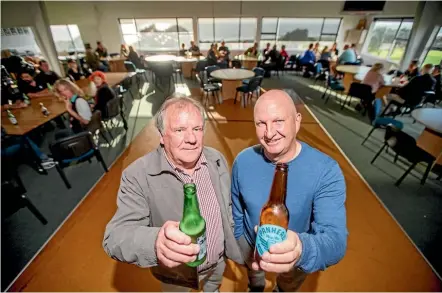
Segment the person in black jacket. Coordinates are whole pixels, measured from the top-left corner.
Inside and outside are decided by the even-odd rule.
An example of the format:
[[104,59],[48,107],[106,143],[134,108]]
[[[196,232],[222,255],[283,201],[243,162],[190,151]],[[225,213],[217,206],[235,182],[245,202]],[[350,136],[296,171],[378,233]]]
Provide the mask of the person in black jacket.
[[105,74],[100,71],[93,72],[89,78],[94,83],[97,88],[97,91],[95,97],[95,104],[93,108],[93,112],[99,110],[101,113],[103,118],[107,118],[107,112],[106,107],[108,102],[116,97],[115,92],[109,87],[107,83]]
[[434,88],[436,99],[442,99],[442,90],[441,71],[441,65],[436,65],[434,68],[433,73],[433,77],[435,80],[435,88]]
[[86,76],[78,69],[78,65],[76,61],[71,59],[68,62],[68,67],[69,67],[67,75],[70,79],[70,80],[74,82],[85,78]]
[[42,59],[39,63],[39,68],[40,72],[35,78],[36,82],[46,88],[48,84],[52,86],[60,78],[56,72],[50,70],[48,62]]

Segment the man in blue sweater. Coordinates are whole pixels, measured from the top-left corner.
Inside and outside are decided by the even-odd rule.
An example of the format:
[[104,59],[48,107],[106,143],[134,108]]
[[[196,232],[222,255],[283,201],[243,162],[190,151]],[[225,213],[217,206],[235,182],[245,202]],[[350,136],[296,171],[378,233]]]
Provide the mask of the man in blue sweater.
[[[305,279],[306,274],[321,270],[340,261],[345,254],[347,241],[346,214],[345,206],[346,188],[343,175],[336,161],[305,143],[295,139],[301,125],[301,114],[297,112],[291,97],[283,91],[271,90],[261,96],[255,105],[254,116],[256,131],[260,144],[243,150],[235,160],[232,171],[232,190],[233,216],[235,224],[234,232],[242,250],[248,267],[249,287],[252,292],[263,291],[265,283],[264,272],[278,273],[277,286],[279,291],[296,291]],[[259,222],[261,209],[268,199],[276,163],[283,162],[289,164],[286,203],[289,213],[289,226],[286,240],[270,247],[270,251],[263,253],[261,261],[257,263],[253,256],[256,235],[255,230]]]

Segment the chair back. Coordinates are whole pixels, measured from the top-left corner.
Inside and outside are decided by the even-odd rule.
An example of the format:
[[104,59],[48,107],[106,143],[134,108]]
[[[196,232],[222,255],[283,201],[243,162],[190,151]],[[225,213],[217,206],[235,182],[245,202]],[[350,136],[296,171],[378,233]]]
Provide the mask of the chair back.
[[231,61],[232,67],[232,68],[236,68],[239,69],[243,66],[242,65],[240,60],[233,60]]
[[124,63],[125,67],[128,72],[136,72],[137,70],[137,69],[133,62],[129,61],[124,61]]
[[204,88],[204,76],[203,78],[200,76],[204,74],[204,71],[200,71],[202,72],[197,72],[195,75],[197,82],[199,83],[201,88]]
[[353,82],[350,87],[348,94],[350,96],[360,98],[361,100],[368,101],[372,100],[374,97],[372,93],[372,89],[370,85],[363,84],[361,83]]
[[93,134],[95,134],[97,130],[101,129],[102,125],[101,123],[102,123],[101,111],[97,110],[92,114],[90,121],[85,128],[85,129]]
[[220,69],[220,67],[216,65],[210,65],[212,66],[207,66],[205,69],[208,77],[210,77],[212,72],[216,70]]
[[112,118],[118,116],[120,112],[120,101],[118,98],[114,97],[106,103],[106,113],[105,117],[108,118]]
[[263,77],[261,76],[255,76],[250,79],[248,85],[248,92],[252,92],[256,90],[260,85],[262,83]]
[[92,150],[96,149],[96,146],[93,140],[92,134],[88,131],[86,131],[67,137],[57,140],[50,145],[50,149],[53,156],[56,161],[61,162],[64,160],[78,159],[90,152]]
[[255,67],[251,70],[255,73],[255,76],[264,76],[265,74],[265,69],[264,69],[260,67]]
[[174,70],[173,63],[171,62],[153,62],[155,63],[151,63],[151,67],[153,72],[154,72],[155,76],[160,77],[160,78],[165,77],[165,78],[173,76]]
[[195,68],[197,73],[202,72],[200,71],[204,71],[207,66],[207,61],[205,60],[201,60],[196,63],[196,67]]
[[322,66],[322,68],[328,70],[330,66],[330,61],[328,60],[324,60],[322,59],[317,62],[320,63]]
[[357,62],[344,62],[343,66],[344,65],[351,65],[360,66],[363,64],[359,61],[355,61]]

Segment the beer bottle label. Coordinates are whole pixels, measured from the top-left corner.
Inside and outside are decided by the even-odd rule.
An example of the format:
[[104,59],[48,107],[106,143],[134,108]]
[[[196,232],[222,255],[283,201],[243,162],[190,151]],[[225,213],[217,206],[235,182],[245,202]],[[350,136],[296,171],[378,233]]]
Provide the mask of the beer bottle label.
[[197,260],[200,260],[204,258],[207,252],[207,248],[206,233],[204,233],[196,239],[196,243],[200,246],[200,250],[198,255]]
[[256,249],[261,257],[266,251],[269,251],[270,246],[277,243],[283,242],[287,237],[287,231],[283,228],[279,226],[266,224],[259,227],[256,240]]

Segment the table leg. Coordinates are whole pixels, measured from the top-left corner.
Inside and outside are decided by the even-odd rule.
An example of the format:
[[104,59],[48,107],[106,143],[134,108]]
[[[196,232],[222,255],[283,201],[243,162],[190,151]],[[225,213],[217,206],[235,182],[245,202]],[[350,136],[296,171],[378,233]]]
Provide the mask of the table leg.
[[222,83],[222,91],[223,99],[225,100],[229,99],[233,99],[235,98],[236,90],[237,87],[241,86],[242,82],[241,80],[223,80]]
[[191,78],[192,70],[193,67],[195,63],[193,62],[182,62],[181,65],[183,76],[186,78]]
[[354,81],[354,74],[350,73],[344,73],[343,84],[345,89],[345,93],[348,93],[349,90],[351,85]]

